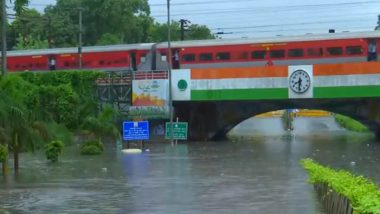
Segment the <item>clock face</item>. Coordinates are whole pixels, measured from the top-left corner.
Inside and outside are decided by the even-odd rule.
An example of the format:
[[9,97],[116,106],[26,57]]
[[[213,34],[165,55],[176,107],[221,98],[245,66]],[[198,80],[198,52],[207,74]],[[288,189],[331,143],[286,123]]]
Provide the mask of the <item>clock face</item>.
[[293,91],[300,94],[305,92],[309,89],[311,84],[311,80],[309,75],[306,71],[302,70],[297,70],[293,72],[289,78],[289,86],[291,89]]

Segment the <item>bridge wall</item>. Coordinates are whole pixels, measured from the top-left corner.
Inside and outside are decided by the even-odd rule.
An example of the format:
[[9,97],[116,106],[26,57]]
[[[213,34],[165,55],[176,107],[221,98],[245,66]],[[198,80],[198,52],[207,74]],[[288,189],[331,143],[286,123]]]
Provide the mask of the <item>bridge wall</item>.
[[[331,64],[317,65],[291,66],[248,67],[246,68],[223,68],[205,69],[173,70],[173,84],[172,88],[174,100],[183,101],[225,101],[256,100],[290,99],[313,98],[349,98],[376,97],[380,96],[380,62],[366,62],[362,63]],[[310,87],[303,93],[295,93],[290,89],[291,81],[289,77],[297,70],[304,70],[310,75]],[[185,90],[178,88],[178,81],[185,80],[188,86]]]
[[[233,127],[244,120],[258,114],[270,111],[293,108],[306,109],[320,109],[343,114],[356,119],[368,125],[375,133],[379,133],[380,115],[379,107],[380,89],[380,62],[363,62],[361,63],[329,64],[318,65],[284,66],[251,67],[243,68],[224,68],[177,70],[173,70],[172,89],[176,113],[181,120],[189,122],[190,135],[191,139],[217,139],[222,137]],[[297,85],[299,77],[291,79],[293,74],[300,71],[309,79],[304,79],[302,84]]]

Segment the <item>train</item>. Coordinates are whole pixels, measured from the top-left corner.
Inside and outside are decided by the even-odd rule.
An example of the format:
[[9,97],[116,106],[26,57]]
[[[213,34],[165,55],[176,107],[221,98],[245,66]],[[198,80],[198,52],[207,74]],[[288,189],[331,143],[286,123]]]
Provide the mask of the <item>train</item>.
[[[239,67],[283,65],[295,65],[375,61],[380,60],[380,31],[369,31],[367,32],[349,32],[318,34],[308,34],[296,36],[281,36],[262,38],[222,39],[187,41],[177,41],[171,43],[172,69]],[[82,69],[146,71],[168,70],[168,42],[149,43],[83,47],[82,52]],[[7,68],[10,72],[31,71],[66,70],[74,70],[79,68],[79,59],[78,48],[60,48],[7,51]]]

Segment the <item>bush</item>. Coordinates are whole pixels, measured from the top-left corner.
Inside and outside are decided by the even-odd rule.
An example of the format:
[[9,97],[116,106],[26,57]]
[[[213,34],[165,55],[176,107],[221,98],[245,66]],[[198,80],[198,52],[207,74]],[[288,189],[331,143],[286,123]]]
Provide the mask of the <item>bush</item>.
[[301,165],[308,171],[309,175],[309,179],[310,183],[317,184],[325,184],[338,193],[342,195],[348,199],[351,203],[355,213],[380,213],[380,191],[376,184],[375,184],[362,176],[356,176],[346,171],[342,170],[336,171],[328,167],[325,167],[315,162],[311,159],[301,159]]
[[7,160],[8,156],[8,150],[6,146],[2,145],[0,145],[0,162],[3,162]]
[[57,162],[58,160],[58,156],[61,154],[64,147],[64,143],[60,141],[52,141],[51,143],[47,144],[45,148],[45,152],[47,159],[52,161],[53,162]]
[[347,129],[348,130],[356,132],[369,132],[369,129],[361,123],[349,117],[338,114],[335,114],[335,119],[338,124],[342,127]]
[[83,144],[80,149],[80,154],[85,155],[97,155],[101,154],[104,150],[103,145],[100,141],[96,140],[91,140],[93,141],[88,141]]

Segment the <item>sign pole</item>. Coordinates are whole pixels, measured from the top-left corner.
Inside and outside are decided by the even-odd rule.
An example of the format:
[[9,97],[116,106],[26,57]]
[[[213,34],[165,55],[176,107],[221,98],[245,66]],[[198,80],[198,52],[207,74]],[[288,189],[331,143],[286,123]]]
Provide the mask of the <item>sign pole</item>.
[[170,18],[170,0],[167,0],[167,17],[168,37],[168,52],[167,56],[168,68],[169,90],[169,110],[170,128],[170,141],[172,146],[174,146],[173,135],[173,110],[172,91],[172,74],[171,76],[172,70],[171,68],[172,64],[172,59],[171,54],[172,56],[171,49],[171,31],[170,27],[171,23]]
[[[176,119],[176,124],[178,124],[179,120],[177,116]],[[178,139],[176,139],[175,142],[176,146],[178,143]]]

